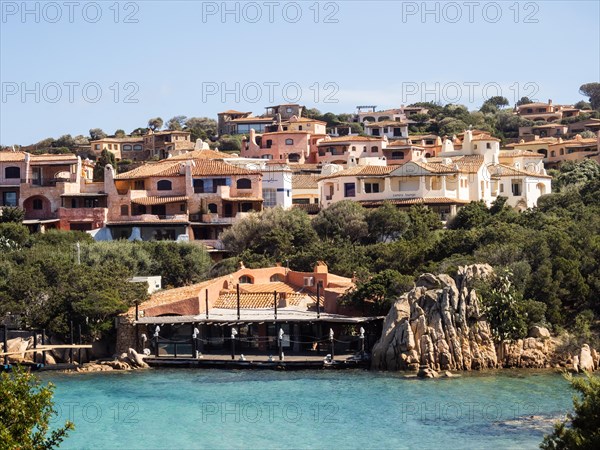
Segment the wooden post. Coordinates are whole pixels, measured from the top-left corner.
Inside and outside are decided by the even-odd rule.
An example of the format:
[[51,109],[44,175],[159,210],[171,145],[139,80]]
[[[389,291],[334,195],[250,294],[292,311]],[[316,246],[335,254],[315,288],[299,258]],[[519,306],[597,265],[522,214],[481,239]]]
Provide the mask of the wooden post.
[[279,359],[280,361],[283,360],[283,349],[282,344],[283,334],[283,330],[281,327],[280,329],[277,336],[278,340],[278,345]]
[[237,296],[237,319],[239,322],[240,318],[240,291],[239,282],[236,286]]
[[[73,345],[74,345],[74,337],[73,322],[71,319],[69,327],[70,331],[70,344]],[[73,364],[74,360],[74,352],[72,347],[69,351],[69,360],[70,364]]]
[[205,292],[205,311],[207,321],[209,319],[208,298],[208,289],[206,289]]
[[[42,363],[45,367],[46,363],[46,352],[44,349],[42,352]],[[41,344],[44,345],[45,345],[45,329],[42,329],[41,340]]]
[[274,294],[274,319],[277,320],[277,306],[278,300],[277,296],[277,292],[275,289]]
[[154,337],[155,339],[155,357],[158,358],[159,356],[159,334],[158,330],[155,329]]
[[238,332],[234,329],[236,328],[232,328],[231,333],[231,359],[234,360],[235,358],[235,336],[237,333]]
[[197,342],[197,336],[195,331],[196,327],[196,323],[192,323],[192,332],[193,330],[192,337],[192,343],[191,341],[192,347],[192,358],[196,358],[197,356],[196,352]]
[[[78,344],[81,345],[82,343],[82,331],[81,324],[79,324],[78,327]],[[78,362],[81,366],[82,360],[82,350],[80,347],[78,350]]]
[[317,318],[320,318],[320,290],[321,284],[319,280],[317,283]]
[[331,351],[331,359],[333,362],[334,358],[334,334],[332,329],[330,329],[330,333],[329,335],[330,339]]
[[[34,349],[37,349],[37,331],[34,330],[33,341],[33,345]],[[33,355],[33,362],[36,363],[38,358],[37,359],[38,354],[36,350]]]
[[[4,325],[3,328],[3,341],[4,353],[8,353],[8,345],[7,341],[8,341],[7,335],[8,329],[6,325]],[[4,365],[7,366],[8,364],[8,355],[5,355],[4,358]]]

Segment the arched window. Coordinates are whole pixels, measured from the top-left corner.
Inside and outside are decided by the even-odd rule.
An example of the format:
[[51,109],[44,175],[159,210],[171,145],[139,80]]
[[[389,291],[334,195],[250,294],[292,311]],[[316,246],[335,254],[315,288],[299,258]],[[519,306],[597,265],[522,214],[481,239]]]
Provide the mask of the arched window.
[[244,178],[242,178],[237,180],[236,185],[237,189],[251,189],[252,187],[252,183],[250,179]]
[[41,199],[37,198],[36,198],[32,200],[32,208],[35,210],[42,210],[43,208],[43,202]]
[[171,181],[167,180],[159,180],[157,184],[157,190],[162,191],[167,191],[172,190],[172,185]]
[[273,275],[270,278],[270,282],[280,282],[284,281],[285,277],[281,274],[278,273]]
[[138,144],[136,145],[134,145],[133,148],[135,151],[141,151],[143,149],[142,145]]
[[551,151],[551,157],[555,157],[556,156],[556,152],[555,151]]
[[561,148],[560,151],[560,155],[564,155],[564,148]]
[[396,152],[392,152],[391,159],[394,160],[399,160],[404,159],[404,152],[400,151],[394,151]]
[[130,151],[132,150],[132,146],[128,144],[124,144],[122,150],[125,151]]
[[239,284],[253,284],[253,278],[247,275],[243,275],[238,279]]
[[352,151],[356,151],[356,146],[352,146]]
[[296,153],[290,153],[288,157],[289,162],[299,162],[300,158],[300,155]]
[[12,166],[10,167],[6,167],[5,170],[5,178],[10,179],[19,179],[20,177],[20,169],[21,168]]
[[378,147],[376,146],[372,146],[371,148],[371,152],[378,152]]
[[208,209],[209,213],[216,214],[217,212],[217,204],[213,203],[209,203],[211,204],[208,204]]
[[285,142],[286,145],[293,145],[294,143],[293,139],[286,139]]

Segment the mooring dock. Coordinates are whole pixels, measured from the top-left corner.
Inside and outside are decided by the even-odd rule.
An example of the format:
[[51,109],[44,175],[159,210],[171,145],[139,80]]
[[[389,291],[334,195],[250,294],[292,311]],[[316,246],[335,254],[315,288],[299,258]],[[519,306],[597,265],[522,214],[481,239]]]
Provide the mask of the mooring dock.
[[163,356],[157,357],[147,357],[143,360],[153,367],[190,368],[237,369],[295,370],[345,369],[368,368],[370,363],[369,358],[357,358],[355,354],[338,355],[332,360],[328,360],[322,356],[308,355],[300,355],[286,356],[281,360],[277,357],[271,358],[267,355],[244,355],[244,359],[239,358],[233,359],[227,354],[204,355],[200,358]]

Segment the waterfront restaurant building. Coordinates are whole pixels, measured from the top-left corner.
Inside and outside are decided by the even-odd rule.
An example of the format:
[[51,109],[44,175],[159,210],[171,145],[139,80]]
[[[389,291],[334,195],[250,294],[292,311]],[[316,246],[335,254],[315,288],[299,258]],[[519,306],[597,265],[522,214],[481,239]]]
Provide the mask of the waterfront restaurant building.
[[[359,335],[361,326],[365,331],[365,345],[368,351],[380,334],[383,317],[365,317],[355,309],[341,304],[340,297],[355,286],[352,279],[329,273],[327,265],[319,261],[312,272],[298,272],[279,266],[256,269],[241,268],[233,273],[190,286],[155,292],[150,298],[119,318],[117,352],[123,352],[132,347],[158,357],[192,357],[195,349],[208,358],[231,359],[230,351],[232,328],[236,331],[235,344],[237,354],[272,356],[277,358],[279,347],[278,337],[282,330],[281,350],[287,355],[294,356],[308,355],[317,356],[330,353],[330,332],[335,333],[335,354],[350,354],[361,350]],[[197,338],[192,344],[195,329]]]

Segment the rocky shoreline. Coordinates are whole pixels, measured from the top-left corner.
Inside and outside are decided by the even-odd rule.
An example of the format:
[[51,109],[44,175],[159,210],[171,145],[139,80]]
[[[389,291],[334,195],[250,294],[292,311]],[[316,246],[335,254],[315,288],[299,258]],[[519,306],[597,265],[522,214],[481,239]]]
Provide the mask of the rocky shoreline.
[[573,354],[566,350],[561,339],[553,337],[545,327],[532,327],[527,338],[511,342],[506,341],[496,344],[493,339],[490,327],[482,312],[480,302],[473,286],[475,280],[493,276],[493,268],[486,264],[459,267],[456,279],[444,274],[422,274],[415,287],[395,302],[385,319],[381,337],[373,348],[372,369],[396,371],[401,370],[416,372],[423,377],[435,377],[440,372],[508,368],[561,368],[577,372],[598,370],[600,363],[600,354],[586,343]]

